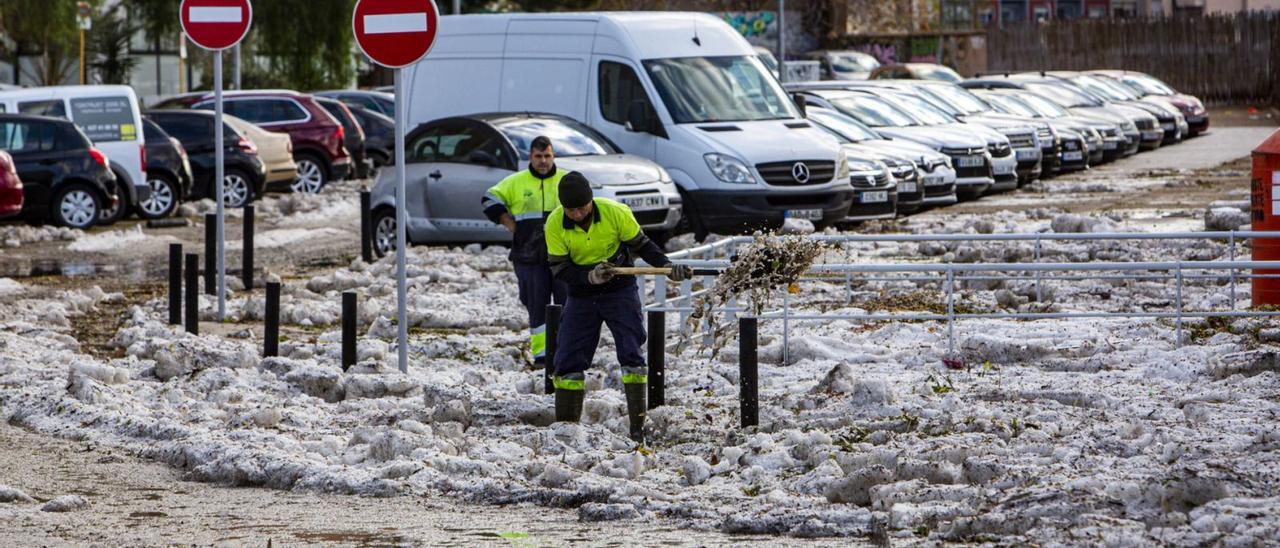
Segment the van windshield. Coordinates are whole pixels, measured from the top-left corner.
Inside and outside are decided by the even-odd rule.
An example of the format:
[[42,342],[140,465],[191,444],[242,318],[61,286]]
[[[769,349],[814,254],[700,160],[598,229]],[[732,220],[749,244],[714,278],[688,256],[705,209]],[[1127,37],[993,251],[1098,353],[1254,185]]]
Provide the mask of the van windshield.
[[675,123],[728,122],[800,118],[799,113],[773,77],[769,76],[756,56],[725,56],[661,59],[647,60],[643,62],[659,94]]
[[566,157],[614,154],[618,152],[606,139],[587,126],[575,122],[546,118],[507,118],[494,120],[494,124],[511,142],[522,160],[528,160],[531,143],[537,136],[545,136],[552,141],[552,149],[557,157]]

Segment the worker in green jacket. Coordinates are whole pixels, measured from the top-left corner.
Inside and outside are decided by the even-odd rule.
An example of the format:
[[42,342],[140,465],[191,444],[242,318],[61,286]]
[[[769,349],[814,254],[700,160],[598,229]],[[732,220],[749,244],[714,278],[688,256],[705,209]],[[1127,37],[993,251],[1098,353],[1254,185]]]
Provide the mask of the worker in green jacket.
[[518,284],[519,298],[527,311],[530,327],[529,344],[536,368],[545,367],[546,333],[546,307],[553,300],[562,305],[566,299],[567,288],[564,283],[553,279],[547,259],[544,228],[548,214],[558,206],[558,184],[566,172],[556,167],[554,150],[551,142],[546,136],[538,136],[530,143],[529,168],[510,175],[488,190],[482,198],[484,213],[490,220],[507,228],[514,235],[510,254]]
[[669,279],[680,282],[693,276],[688,265],[673,265],[663,251],[644,234],[628,206],[606,198],[594,198],[589,181],[578,172],[570,172],[561,179],[559,186],[559,206],[546,220],[546,245],[551,270],[557,279],[568,284],[569,294],[559,328],[554,364],[555,407],[557,420],[577,422],[580,418],[585,392],[585,372],[591,366],[599,340],[601,324],[607,324],[613,335],[630,421],[630,438],[642,444],[647,390],[647,367],[642,352],[646,337],[636,279],[630,275],[617,275],[612,268],[619,266],[632,266],[637,256],[652,266],[671,267]]

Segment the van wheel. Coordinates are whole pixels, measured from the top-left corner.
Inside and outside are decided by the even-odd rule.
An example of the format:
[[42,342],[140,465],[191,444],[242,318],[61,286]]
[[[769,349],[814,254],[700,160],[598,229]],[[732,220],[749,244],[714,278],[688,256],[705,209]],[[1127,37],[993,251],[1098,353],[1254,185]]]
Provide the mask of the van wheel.
[[88,229],[95,225],[99,218],[101,209],[99,200],[95,193],[86,186],[79,183],[65,186],[55,193],[51,208],[51,216],[55,223],[61,226],[79,229]]
[[376,257],[383,257],[396,251],[396,213],[394,209],[384,208],[374,212],[372,221],[373,229],[373,239],[372,246]]
[[174,211],[179,202],[179,186],[167,176],[158,175],[149,178],[148,183],[151,190],[150,198],[138,204],[137,211],[140,217],[147,219],[157,219],[167,217]]
[[308,154],[299,154],[296,158],[297,176],[291,186],[293,192],[318,193],[327,182],[328,176],[325,165],[316,155]]

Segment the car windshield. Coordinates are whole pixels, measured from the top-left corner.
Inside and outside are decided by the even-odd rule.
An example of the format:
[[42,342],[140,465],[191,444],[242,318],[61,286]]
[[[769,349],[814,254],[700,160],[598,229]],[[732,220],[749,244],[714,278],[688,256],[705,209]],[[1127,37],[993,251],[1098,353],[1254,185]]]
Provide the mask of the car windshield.
[[857,142],[869,140],[879,140],[883,138],[866,126],[854,119],[838,112],[825,109],[813,108],[807,113],[810,120],[838,135],[844,139],[853,142]]
[[644,65],[675,123],[726,122],[800,118],[799,113],[773,77],[766,74],[766,70],[755,56],[722,56],[645,60]]
[[873,128],[878,127],[904,127],[922,125],[918,121],[905,112],[898,106],[876,97],[858,95],[830,99],[831,103],[841,112]]
[[1125,82],[1135,85],[1147,93],[1157,95],[1175,95],[1176,91],[1160,80],[1154,77],[1143,74],[1125,74],[1123,78]]
[[937,65],[913,65],[912,70],[919,79],[943,81],[953,83],[960,82],[963,78],[953,70],[948,67]]
[[1035,118],[1041,118],[1045,116],[1036,111],[1029,106],[1010,95],[991,94],[987,94],[982,97],[991,104],[1004,113]]
[[903,108],[906,112],[926,125],[937,125],[954,123],[955,119],[927,101],[917,96],[907,93],[897,93],[892,96]]
[[776,73],[779,71],[779,65],[776,59],[772,53],[768,51],[758,51],[757,57],[767,70]]
[[988,111],[992,108],[971,92],[958,86],[929,85],[920,87],[922,91],[938,98],[965,114],[974,114]]
[[528,160],[531,142],[538,136],[545,136],[551,140],[555,156],[566,157],[613,154],[620,152],[612,146],[608,140],[594,130],[575,121],[550,118],[502,118],[492,123],[510,140],[522,160]]
[[1123,100],[1132,101],[1141,99],[1141,95],[1137,93],[1132,89],[1122,84],[1118,81],[1107,77],[1094,77],[1094,79],[1111,91],[1117,96],[1123,98]]
[[879,62],[869,55],[855,52],[848,53],[833,53],[829,54],[829,60],[833,70],[844,73],[867,72],[872,71],[880,66]]
[[1070,116],[1070,113],[1063,108],[1058,104],[1040,95],[1028,92],[1018,94],[1014,97],[1045,116],[1052,118],[1058,118]]
[[1069,108],[1098,106],[1096,101],[1079,93],[1060,85],[1036,83],[1027,84],[1027,89],[1038,93],[1065,108]]
[[1071,82],[1100,98],[1111,101],[1122,101],[1126,100],[1125,98],[1112,89],[1096,79],[1089,76],[1079,76],[1072,79]]

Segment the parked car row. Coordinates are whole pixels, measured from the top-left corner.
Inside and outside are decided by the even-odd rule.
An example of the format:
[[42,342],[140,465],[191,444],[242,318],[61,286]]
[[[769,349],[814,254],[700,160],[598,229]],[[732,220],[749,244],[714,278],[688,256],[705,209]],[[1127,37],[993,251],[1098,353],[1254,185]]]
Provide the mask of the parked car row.
[[[13,176],[0,180],[0,218],[22,214],[31,222],[53,222],[80,228],[112,223],[132,213],[149,220],[171,216],[183,201],[215,197],[213,97],[208,93],[190,93],[163,101],[153,110],[142,111],[131,87],[94,85],[32,88],[0,91],[0,113],[8,113],[9,132],[1,147]],[[224,133],[224,202],[230,207],[242,207],[269,190],[318,192],[333,178],[366,177],[393,158],[394,122],[382,113],[393,111],[394,102],[389,95],[376,92],[329,92],[315,96],[287,91],[242,91],[226,93]],[[61,205],[47,202],[57,190],[47,186],[62,179],[49,179],[48,171],[74,172],[81,167],[72,156],[64,164],[28,171],[37,165],[52,166],[47,156],[34,164],[27,160],[33,152],[49,152],[50,145],[58,150],[91,150],[106,163],[110,177],[74,176],[87,190],[67,195],[79,205],[55,211],[47,209]],[[53,121],[62,118],[89,140],[89,149],[69,137],[56,138],[66,127]],[[83,220],[82,210],[93,210],[93,220]],[[30,140],[48,134],[53,140]]]
[[[1151,85],[1140,91],[1117,74],[1053,72],[963,80],[954,71],[924,64],[883,67],[850,52],[815,56],[836,80],[780,84],[762,54],[721,21],[698,14],[634,13],[555,14],[513,14],[453,17],[439,32],[476,44],[502,44],[497,48],[455,48],[446,56],[431,56],[406,69],[404,108],[411,129],[406,154],[409,243],[503,242],[509,235],[483,218],[478,204],[483,191],[509,173],[526,167],[527,142],[535,133],[550,136],[563,166],[586,171],[602,195],[629,197],[629,182],[653,184],[631,202],[646,230],[660,239],[679,231],[691,231],[699,241],[712,232],[730,234],[777,228],[789,217],[810,220],[817,228],[885,218],[1016,188],[1038,180],[1182,140],[1193,131],[1183,110],[1204,113],[1193,99],[1171,95],[1148,77],[1122,73]],[[375,246],[379,254],[392,250],[396,207],[393,178],[384,174],[375,182],[372,209],[379,236]],[[697,36],[689,35],[688,18],[698,18]],[[541,56],[527,54],[534,42]]]

